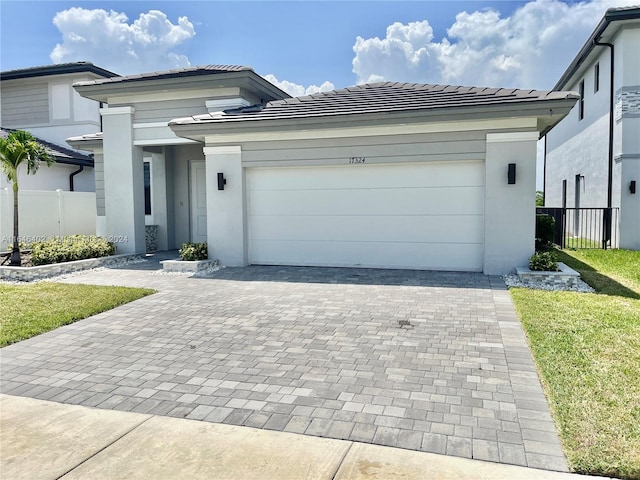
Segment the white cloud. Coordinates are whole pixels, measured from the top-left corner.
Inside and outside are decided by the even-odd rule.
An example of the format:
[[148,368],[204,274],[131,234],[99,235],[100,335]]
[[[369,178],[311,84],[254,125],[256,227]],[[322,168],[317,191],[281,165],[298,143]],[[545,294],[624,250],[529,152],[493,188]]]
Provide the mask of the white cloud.
[[316,93],[330,91],[335,89],[334,84],[328,81],[323,82],[320,86],[315,85],[311,85],[307,87],[285,80],[279,81],[272,73],[262,76],[268,81],[289,94],[294,97],[299,96],[310,95]]
[[384,38],[357,38],[354,47],[353,71],[357,76],[357,83],[367,83],[386,80],[444,84],[533,88],[551,88],[558,79],[604,14],[606,8],[636,4],[639,0],[598,0],[569,4],[556,0],[536,0],[524,4],[509,17],[503,18],[498,11],[490,10],[458,13],[455,21],[447,30],[446,36],[439,41],[434,39],[433,29],[427,20],[412,22],[405,25],[397,22],[388,27]]
[[108,12],[102,9],[86,9],[74,7],[57,13],[52,21],[62,34],[62,42],[56,45],[49,57],[55,63],[60,63],[85,60],[90,61],[99,66],[122,74],[137,73],[190,66],[187,56],[179,52],[178,47],[195,36],[194,27],[187,17],[179,17],[177,24],[173,24],[162,11],[154,10],[142,14],[130,24],[126,15],[112,10]]

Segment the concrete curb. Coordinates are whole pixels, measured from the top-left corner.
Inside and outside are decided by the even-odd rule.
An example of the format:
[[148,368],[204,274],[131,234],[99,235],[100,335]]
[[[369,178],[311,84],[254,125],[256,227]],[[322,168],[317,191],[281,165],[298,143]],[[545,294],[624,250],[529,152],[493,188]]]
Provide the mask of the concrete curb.
[[511,479],[515,478],[561,480],[581,477],[574,474],[555,472],[346,441],[175,418],[98,409],[0,394],[0,427],[1,431],[0,468],[3,478],[62,478],[66,479],[183,478],[201,479],[218,478],[249,479],[361,479],[384,478],[421,479],[425,478],[452,479]]

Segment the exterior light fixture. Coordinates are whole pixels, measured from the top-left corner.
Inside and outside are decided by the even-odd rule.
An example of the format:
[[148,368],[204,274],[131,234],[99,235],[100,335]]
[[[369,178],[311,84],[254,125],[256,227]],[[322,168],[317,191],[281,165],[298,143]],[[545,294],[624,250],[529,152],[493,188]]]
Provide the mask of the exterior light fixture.
[[508,184],[513,185],[511,184],[516,184],[516,164],[514,163],[509,163],[508,166]]
[[637,181],[634,180],[630,181],[629,188],[630,194],[635,194],[636,192],[636,182]]
[[218,190],[224,190],[224,186],[226,185],[226,178],[225,180],[224,175],[222,172],[218,172],[217,175]]

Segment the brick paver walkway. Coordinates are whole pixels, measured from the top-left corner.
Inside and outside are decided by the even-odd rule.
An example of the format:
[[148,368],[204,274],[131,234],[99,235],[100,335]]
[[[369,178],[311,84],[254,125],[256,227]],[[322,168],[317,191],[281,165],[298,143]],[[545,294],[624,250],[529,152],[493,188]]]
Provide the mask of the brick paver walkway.
[[66,282],[146,286],[158,289],[160,293],[0,350],[0,392],[9,394],[102,408],[148,413],[314,435],[555,470],[567,468],[539,380],[507,290],[500,278],[468,273],[285,267],[252,267],[220,270],[205,280],[157,272],[156,260],[124,268],[92,271],[62,281]]

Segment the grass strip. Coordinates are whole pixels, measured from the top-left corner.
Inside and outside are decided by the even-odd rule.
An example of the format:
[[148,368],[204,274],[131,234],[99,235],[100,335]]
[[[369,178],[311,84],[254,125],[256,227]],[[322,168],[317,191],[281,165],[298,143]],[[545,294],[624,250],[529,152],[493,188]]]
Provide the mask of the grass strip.
[[45,282],[32,284],[0,284],[0,348],[74,322],[127,303],[153,293],[150,289],[109,286],[99,286]]
[[640,480],[640,252],[617,250],[560,251],[558,258],[580,272],[583,279],[596,289],[597,293],[554,292],[517,288],[511,289],[511,294],[529,341],[572,471]]

